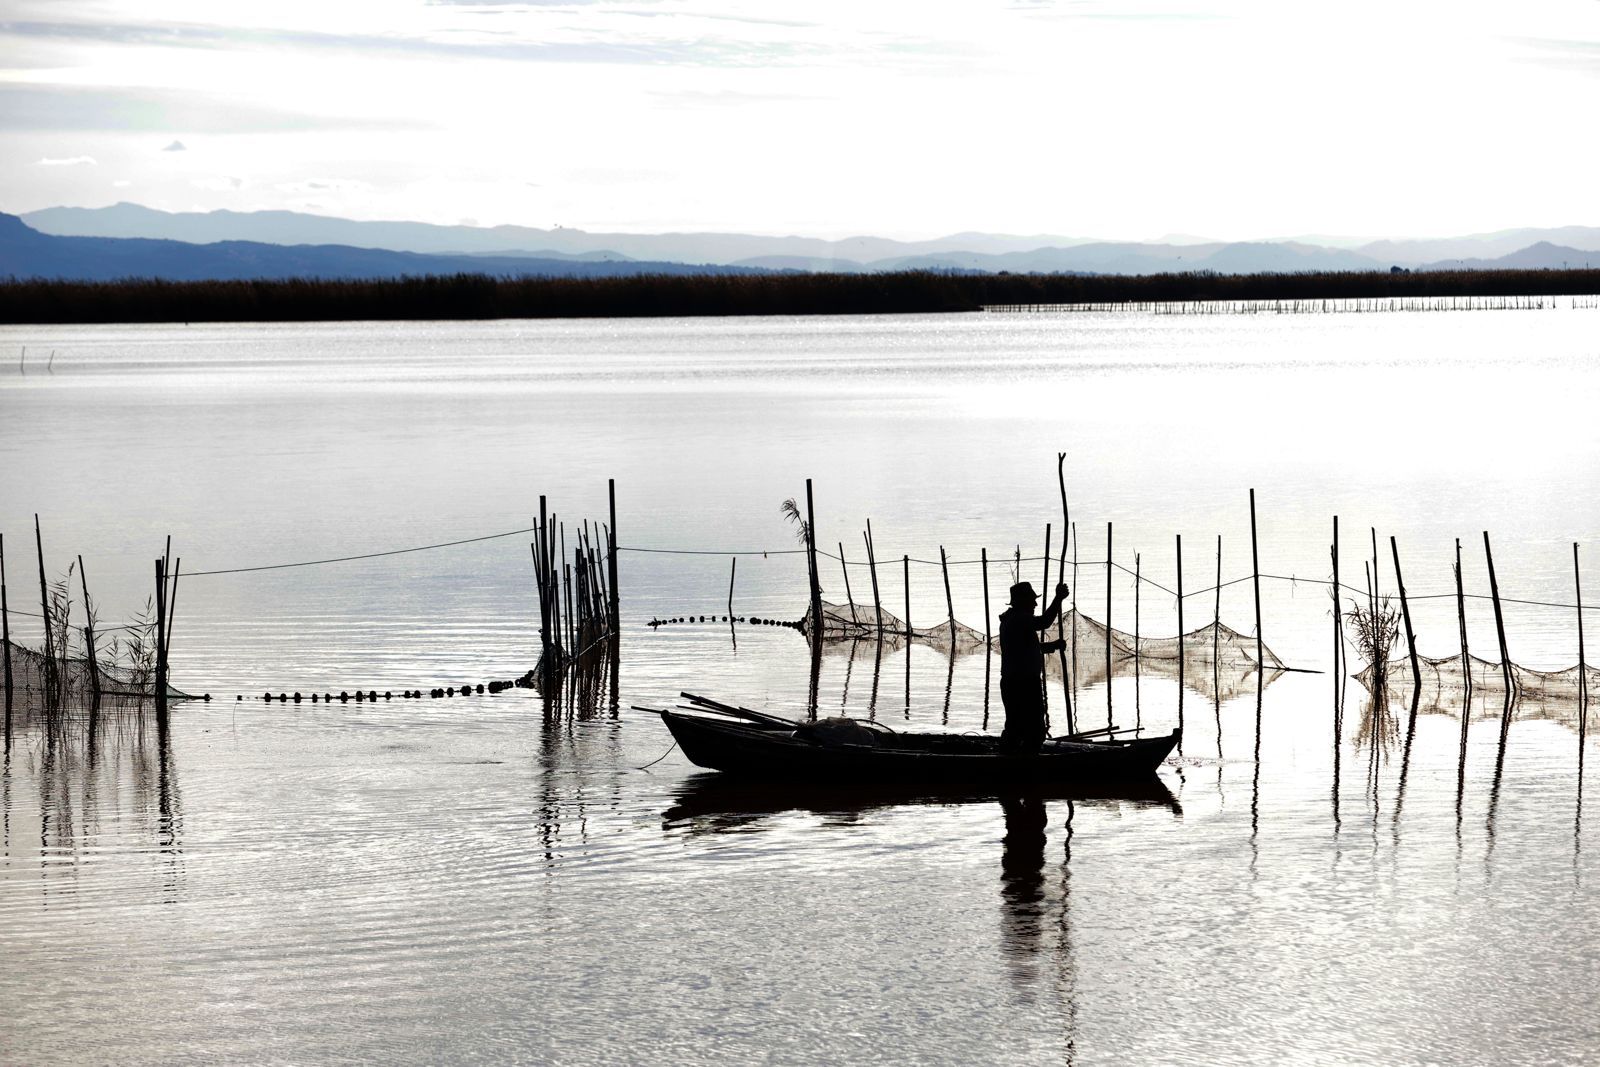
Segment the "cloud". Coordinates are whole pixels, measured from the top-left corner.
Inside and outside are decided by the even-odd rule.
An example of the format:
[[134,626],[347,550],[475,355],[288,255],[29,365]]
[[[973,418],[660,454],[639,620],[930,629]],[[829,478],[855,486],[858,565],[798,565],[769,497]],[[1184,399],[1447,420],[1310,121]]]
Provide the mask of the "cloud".
[[79,166],[83,165],[92,166],[98,165],[97,160],[88,156],[78,156],[65,158],[42,158],[35,162],[37,166]]
[[163,152],[180,152],[187,151],[187,146],[179,140],[174,140],[162,149]]
[[369,183],[358,179],[313,179],[277,184],[274,188],[279,191],[293,194],[306,195],[335,192],[369,192],[374,187]]
[[196,188],[209,191],[229,191],[241,189],[245,184],[244,178],[226,176],[217,176],[195,179],[191,180],[191,185]]
[[[170,131],[175,128],[221,134],[332,130],[416,130],[427,125],[410,119],[378,119],[301,113],[215,96],[203,96],[176,90],[115,86],[87,88],[0,84],[0,130],[93,131]],[[170,144],[166,150],[181,151]]]

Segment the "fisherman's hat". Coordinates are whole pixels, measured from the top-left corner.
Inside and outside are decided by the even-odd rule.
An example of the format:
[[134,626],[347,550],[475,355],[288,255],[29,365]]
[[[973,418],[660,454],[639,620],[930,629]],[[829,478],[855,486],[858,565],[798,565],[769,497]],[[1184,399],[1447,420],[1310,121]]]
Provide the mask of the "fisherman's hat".
[[1037,603],[1038,597],[1030,582],[1024,581],[1012,585],[1009,590],[1010,604],[1014,606],[1029,602]]

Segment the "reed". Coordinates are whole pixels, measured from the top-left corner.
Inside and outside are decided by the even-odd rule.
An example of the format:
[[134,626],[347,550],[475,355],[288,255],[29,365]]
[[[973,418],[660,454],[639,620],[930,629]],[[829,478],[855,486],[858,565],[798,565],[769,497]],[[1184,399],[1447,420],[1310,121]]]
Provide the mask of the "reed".
[[1464,270],[1415,272],[1317,272],[1232,275],[1198,272],[1147,275],[971,274],[937,271],[909,271],[865,274],[641,275],[607,278],[498,277],[479,273],[361,280],[299,279],[177,282],[142,277],[102,282],[14,279],[0,284],[0,323],[34,323],[406,320],[963,312],[1006,307],[1022,310],[1131,309],[1190,313],[1255,311],[1333,311],[1336,301],[1356,302],[1350,310],[1373,311],[1434,307],[1471,309],[1538,308],[1552,295],[1585,296],[1600,293],[1600,270]]

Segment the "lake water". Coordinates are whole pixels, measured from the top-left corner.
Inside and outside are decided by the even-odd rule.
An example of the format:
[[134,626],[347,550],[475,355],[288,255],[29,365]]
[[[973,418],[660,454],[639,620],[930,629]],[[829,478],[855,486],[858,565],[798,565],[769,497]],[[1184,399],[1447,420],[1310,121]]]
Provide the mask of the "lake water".
[[[182,562],[172,681],[213,701],[179,705],[164,739],[147,714],[107,712],[92,742],[83,723],[52,731],[20,712],[0,773],[0,1061],[1039,1062],[1592,1062],[1600,1053],[1599,845],[1580,801],[1575,706],[1520,707],[1496,786],[1499,705],[1475,705],[1458,804],[1456,704],[1375,730],[1352,681],[1335,743],[1333,677],[1294,672],[1222,699],[1186,692],[1183,745],[1155,797],[1050,796],[1044,825],[989,796],[875,800],[729,791],[685,761],[653,714],[686,689],[795,715],[807,710],[809,659],[803,637],[781,628],[648,621],[727,612],[730,554],[737,554],[734,614],[795,619],[805,613],[805,564],[779,506],[813,479],[820,544],[847,557],[856,600],[871,600],[861,530],[872,519],[886,607],[902,611],[906,555],[914,624],[945,618],[944,547],[956,618],[983,625],[982,549],[998,606],[1017,550],[1037,586],[1047,522],[1060,539],[1055,453],[1067,451],[1081,611],[1105,617],[1107,522],[1115,560],[1151,582],[1112,572],[1112,623],[1163,638],[1177,629],[1175,537],[1181,534],[1186,591],[1225,582],[1251,575],[1249,494],[1256,489],[1264,639],[1286,664],[1330,669],[1329,540],[1340,515],[1343,582],[1360,587],[1377,528],[1382,591],[1395,588],[1388,536],[1400,547],[1421,654],[1459,651],[1452,565],[1459,537],[1468,592],[1488,593],[1482,532],[1489,531],[1506,605],[1512,659],[1546,671],[1577,662],[1572,543],[1590,575],[1600,564],[1600,310],[1539,311],[1234,316],[1067,315],[0,329],[0,512],[14,635],[38,641],[35,512],[52,579],[81,553],[103,627],[128,621],[143,605],[166,536]],[[606,479],[617,480],[623,630],[618,707],[548,704],[533,693],[371,704],[263,704],[261,692],[398,691],[513,677],[535,663],[538,617],[526,534],[367,560],[237,572],[526,530],[544,493],[569,528],[606,517]],[[999,728],[983,658],[866,644],[824,656],[818,703],[904,728]],[[1179,686],[1149,675],[1113,682],[1114,717],[1160,731],[1178,724]],[[1222,591],[1222,622],[1254,635],[1249,580]],[[1497,660],[1491,605],[1470,601],[1471,646]],[[1078,690],[1080,720],[1105,721],[1104,685]],[[1186,629],[1210,621],[1208,593],[1185,599]],[[844,600],[838,561],[823,559],[825,596]]]

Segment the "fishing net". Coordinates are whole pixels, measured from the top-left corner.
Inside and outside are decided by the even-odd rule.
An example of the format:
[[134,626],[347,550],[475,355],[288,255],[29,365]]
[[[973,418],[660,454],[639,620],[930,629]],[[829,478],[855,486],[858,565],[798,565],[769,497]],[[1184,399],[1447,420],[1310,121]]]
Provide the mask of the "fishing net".
[[[95,673],[97,669],[100,694],[108,696],[154,697],[153,671],[105,661],[90,662],[85,656],[58,656],[53,658],[54,671],[59,675],[60,694],[85,699],[95,691]],[[10,657],[14,691],[24,694],[44,694],[49,687],[51,662],[41,652],[9,641],[4,650]],[[168,699],[192,699],[191,695],[174,688],[168,683],[167,690]]]
[[[1470,687],[1472,699],[1503,704],[1507,691],[1505,672],[1500,663],[1473,656],[1456,656],[1439,659],[1418,656],[1418,672],[1421,678],[1421,705],[1432,708],[1459,706]],[[1600,684],[1600,668],[1587,665],[1582,679],[1577,665],[1558,671],[1539,671],[1512,663],[1510,667],[1512,698],[1520,704],[1529,705],[1576,706],[1585,693],[1593,693]],[[1400,704],[1410,704],[1413,679],[1409,656],[1388,659],[1383,665],[1383,686],[1390,700]],[[1354,677],[1370,692],[1374,689],[1375,665],[1369,664]]]
[[[1263,645],[1258,664],[1256,640],[1215,621],[1177,637],[1149,638],[1110,628],[1110,668],[1107,664],[1107,626],[1072,608],[1062,614],[1061,632],[1067,643],[1066,663],[1077,685],[1103,684],[1108,677],[1143,675],[1181,680],[1189,688],[1224,700],[1253,687],[1256,674],[1264,668],[1266,682],[1275,679],[1287,668],[1278,657]],[[822,602],[824,642],[833,643],[878,640],[880,619],[884,644],[896,649],[910,642],[954,654],[981,652],[986,646],[983,632],[949,618],[932,627],[907,629],[900,618],[869,605]],[[1046,656],[1046,673],[1058,678],[1062,675],[1062,656]],[[812,613],[808,610],[802,624],[809,633]],[[994,652],[999,652],[998,636],[989,639]]]

